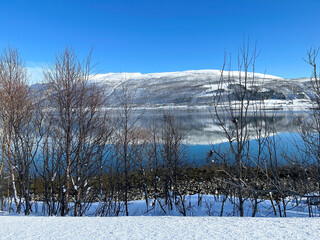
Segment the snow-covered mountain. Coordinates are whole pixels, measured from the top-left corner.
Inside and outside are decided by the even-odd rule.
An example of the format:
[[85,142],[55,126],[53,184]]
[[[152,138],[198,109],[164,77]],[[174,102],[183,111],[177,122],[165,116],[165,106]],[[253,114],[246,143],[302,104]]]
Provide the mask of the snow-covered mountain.
[[[240,87],[237,80],[239,77],[239,72],[224,72],[225,79],[229,77],[235,81],[229,81],[221,86],[218,84],[221,78],[221,70],[191,70],[189,71],[154,73],[145,74],[137,73],[116,73],[100,74],[95,76],[92,81],[100,83],[106,90],[106,98],[111,105],[117,105],[119,97],[125,88],[134,96],[134,103],[152,107],[161,106],[201,106],[210,104],[217,91],[223,92],[223,94],[232,96],[236,100],[237,98],[236,89]],[[249,90],[253,99],[265,99],[272,102],[277,100],[281,101],[285,101],[289,104],[300,102],[305,103],[309,102],[313,95],[309,78],[291,79],[286,79],[276,76],[254,73],[254,84],[249,86]],[[248,73],[249,80],[253,77],[253,73]]]
[[[235,100],[240,97],[236,94],[238,89],[244,86],[239,86],[239,72],[224,72],[224,79],[231,79],[231,81],[226,81],[223,85],[219,84],[221,77],[221,70],[191,70],[189,71],[174,72],[152,73],[145,74],[137,73],[117,73],[97,74],[90,79],[91,83],[98,83],[105,89],[105,93],[108,106],[116,107],[119,103],[119,98],[121,98],[125,89],[130,96],[134,96],[132,102],[142,107],[155,108],[172,106],[177,107],[203,107],[211,104],[213,97],[218,92],[225,96],[229,96]],[[254,84],[249,84],[248,91],[253,100],[264,99],[268,108],[273,108],[276,104],[278,109],[285,108],[289,108],[293,110],[298,110],[309,106],[314,95],[309,78],[287,79],[275,76],[256,73],[248,73],[248,78],[250,82],[254,78]],[[31,86],[32,89],[43,90],[47,89],[46,84],[35,84]],[[243,71],[240,76],[243,77]]]

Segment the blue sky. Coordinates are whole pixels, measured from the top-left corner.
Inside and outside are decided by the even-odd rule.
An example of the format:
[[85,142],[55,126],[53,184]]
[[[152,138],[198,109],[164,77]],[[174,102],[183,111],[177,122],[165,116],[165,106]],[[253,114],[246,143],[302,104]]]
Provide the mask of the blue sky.
[[44,64],[53,63],[56,52],[62,50],[67,46],[73,46],[82,58],[94,47],[94,62],[98,64],[95,70],[100,73],[111,72],[140,72],[144,73],[153,72],[178,71],[196,69],[220,69],[222,65],[225,51],[230,52],[236,58],[238,48],[242,42],[244,34],[251,37],[252,43],[257,40],[261,54],[257,60],[256,71],[286,77],[295,77],[310,76],[310,69],[302,59],[306,54],[307,48],[320,46],[320,1],[316,0],[276,0],[231,0],[227,1],[201,0],[135,0],[85,1],[57,0],[53,1],[23,0],[0,0],[0,21],[1,25],[0,44],[1,49],[9,44],[19,50],[27,65],[37,70]]

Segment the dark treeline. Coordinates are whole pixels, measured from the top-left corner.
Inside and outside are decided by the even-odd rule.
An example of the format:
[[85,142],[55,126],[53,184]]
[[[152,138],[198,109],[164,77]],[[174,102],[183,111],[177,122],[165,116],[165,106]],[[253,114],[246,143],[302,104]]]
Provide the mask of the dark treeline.
[[[31,89],[28,83],[29,76],[17,50],[9,48],[2,51],[0,62],[0,115],[1,127],[0,144],[1,148],[0,185],[0,209],[19,213],[30,214],[37,202],[42,202],[41,209],[36,209],[47,215],[64,215],[82,216],[86,214],[93,203],[97,203],[94,214],[98,216],[106,216],[131,215],[129,201],[135,199],[145,199],[147,211],[151,211],[157,205],[163,214],[168,214],[175,208],[185,217],[192,206],[187,202],[186,196],[197,193],[199,206],[203,194],[221,195],[224,203],[227,199],[234,199],[235,215],[244,216],[245,208],[245,201],[252,201],[252,216],[256,215],[260,201],[271,201],[274,215],[279,216],[286,216],[287,196],[298,197],[320,191],[320,124],[319,120],[320,98],[320,86],[316,68],[317,50],[311,49],[306,60],[314,70],[311,80],[316,94],[312,98],[314,105],[313,110],[307,112],[307,117],[299,120],[300,138],[304,141],[296,144],[296,154],[281,153],[282,158],[288,163],[284,166],[279,163],[277,148],[281,142],[276,138],[275,121],[270,121],[270,114],[266,115],[263,96],[257,100],[250,89],[257,84],[253,75],[257,54],[254,50],[250,52],[249,46],[244,45],[239,52],[238,63],[239,75],[235,77],[223,72],[229,65],[225,63],[222,71],[218,88],[226,84],[239,87],[230,88],[234,94],[227,94],[222,91],[216,91],[212,99],[210,111],[214,122],[224,133],[230,147],[228,152],[213,147],[207,156],[208,166],[187,166],[188,150],[185,144],[187,134],[176,119],[173,112],[165,112],[159,125],[159,118],[148,128],[142,128],[137,124],[144,113],[133,104],[135,96],[134,92],[123,83],[117,97],[119,107],[115,110],[107,110],[104,89],[97,83],[90,81],[93,76],[91,58],[91,54],[84,60],[79,59],[72,48],[66,48],[64,52],[57,54],[55,64],[50,68],[44,70],[45,88]],[[251,141],[258,142],[258,152],[253,155],[250,146]],[[224,214],[223,203],[219,216]]]

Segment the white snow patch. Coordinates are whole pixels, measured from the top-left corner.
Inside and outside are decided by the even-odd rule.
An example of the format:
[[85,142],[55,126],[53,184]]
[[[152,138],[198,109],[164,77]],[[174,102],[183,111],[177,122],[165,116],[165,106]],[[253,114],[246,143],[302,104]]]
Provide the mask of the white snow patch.
[[6,216],[0,218],[0,233],[1,239],[109,239],[183,239],[287,239],[319,239],[320,231],[320,220],[316,218],[311,218],[307,219],[303,218],[248,218],[226,217],[121,217],[99,218],[92,218],[84,217],[80,218],[62,217],[10,217]]

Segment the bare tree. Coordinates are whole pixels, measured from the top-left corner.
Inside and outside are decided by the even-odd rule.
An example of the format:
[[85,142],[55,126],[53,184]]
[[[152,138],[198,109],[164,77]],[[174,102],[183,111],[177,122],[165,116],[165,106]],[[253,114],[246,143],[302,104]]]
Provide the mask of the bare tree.
[[71,190],[74,194],[74,215],[82,215],[86,208],[84,204],[89,203],[88,198],[91,192],[88,182],[93,175],[97,174],[96,163],[100,150],[97,148],[105,143],[109,133],[106,129],[106,113],[101,108],[104,102],[104,92],[95,84],[89,81],[92,75],[91,52],[84,62],[81,62],[72,48],[66,48],[64,51],[56,56],[56,62],[53,68],[45,71],[45,77],[49,85],[51,112],[53,128],[56,129],[54,139],[50,142],[57,144],[56,148],[61,150],[61,152],[55,150],[54,160],[63,167],[59,172],[64,174],[63,186],[60,190],[61,194],[61,215],[63,216],[69,213],[69,203],[71,196]]
[[128,216],[129,214],[128,204],[129,198],[129,173],[132,168],[133,159],[135,155],[135,151],[136,149],[132,147],[137,141],[137,123],[140,119],[144,112],[138,110],[134,103],[136,96],[136,92],[128,87],[127,82],[123,82],[121,86],[121,90],[117,94],[117,99],[119,102],[119,106],[117,120],[116,131],[115,131],[117,142],[116,146],[117,160],[121,163],[123,168],[125,181],[124,182],[124,193],[125,215]]
[[162,148],[161,152],[163,167],[165,172],[164,181],[164,191],[166,204],[171,211],[173,208],[173,204],[177,205],[181,205],[183,214],[186,215],[185,198],[183,192],[180,188],[179,184],[181,184],[182,169],[185,165],[186,159],[186,148],[183,143],[186,137],[186,133],[177,125],[182,123],[177,122],[173,114],[168,112],[163,114],[163,126],[161,130],[161,144]]
[[[231,178],[232,180],[232,184],[237,190],[237,194],[239,201],[238,207],[240,216],[244,216],[244,190],[247,185],[245,181],[246,177],[246,163],[249,150],[249,145],[250,135],[248,127],[248,122],[251,116],[250,109],[252,105],[252,96],[250,88],[255,82],[255,63],[258,53],[255,47],[251,53],[248,40],[247,44],[244,40],[243,46],[239,49],[238,60],[238,73],[235,77],[231,71],[231,62],[229,66],[229,72],[225,72],[226,65],[226,58],[222,68],[220,80],[218,84],[218,90],[213,100],[213,108],[211,112],[214,123],[220,127],[224,133],[227,140],[228,140],[231,153],[231,158],[234,158],[236,170],[236,176]],[[229,90],[225,92],[220,90],[227,86]]]
[[307,53],[307,58],[303,59],[310,65],[312,69],[312,73],[310,79],[310,83],[312,91],[313,91],[311,97],[312,103],[312,107],[311,111],[306,112],[306,117],[300,120],[300,136],[304,144],[299,144],[299,149],[303,154],[305,161],[301,161],[304,163],[304,167],[307,167],[310,172],[314,182],[317,183],[317,189],[320,194],[320,82],[319,75],[317,67],[318,56],[319,52],[319,48],[311,48]]
[[1,56],[0,68],[1,114],[3,137],[2,143],[4,144],[3,151],[3,157],[5,157],[9,168],[14,199],[15,204],[17,208],[17,212],[20,212],[21,206],[21,201],[18,200],[18,194],[16,185],[17,169],[17,157],[11,153],[16,154],[15,147],[13,144],[14,139],[19,137],[17,131],[19,131],[23,120],[26,109],[29,108],[28,93],[28,89],[26,84],[27,78],[27,73],[19,54],[17,50],[9,47],[4,50]]

